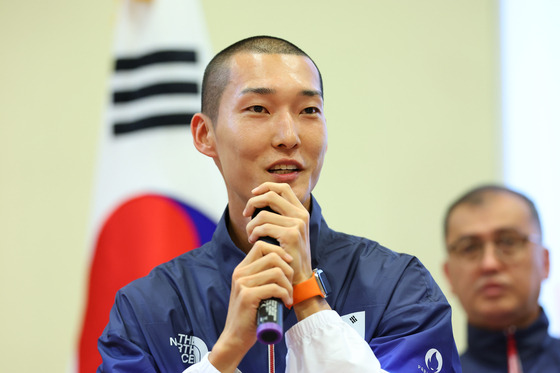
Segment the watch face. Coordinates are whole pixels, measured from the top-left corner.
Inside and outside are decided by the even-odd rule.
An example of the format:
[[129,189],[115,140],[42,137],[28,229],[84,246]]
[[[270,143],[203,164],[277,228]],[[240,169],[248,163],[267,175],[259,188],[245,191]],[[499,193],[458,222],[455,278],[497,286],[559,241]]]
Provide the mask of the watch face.
[[319,269],[315,270],[316,277],[323,293],[325,298],[330,294],[331,290],[331,288],[327,278],[326,275],[323,270]]

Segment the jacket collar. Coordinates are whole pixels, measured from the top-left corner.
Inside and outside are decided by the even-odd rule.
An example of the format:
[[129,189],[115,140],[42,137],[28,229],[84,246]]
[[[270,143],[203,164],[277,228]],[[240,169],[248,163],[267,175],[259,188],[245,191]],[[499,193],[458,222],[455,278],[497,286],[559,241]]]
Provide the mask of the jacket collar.
[[[478,328],[469,324],[468,329],[468,347],[467,354],[475,356],[479,359],[498,365],[507,364],[506,332],[502,331],[492,331]],[[549,322],[544,310],[541,309],[540,316],[533,324],[526,328],[516,330],[514,334],[518,352],[522,361],[524,361],[542,352],[550,341],[551,337],[548,333]]]

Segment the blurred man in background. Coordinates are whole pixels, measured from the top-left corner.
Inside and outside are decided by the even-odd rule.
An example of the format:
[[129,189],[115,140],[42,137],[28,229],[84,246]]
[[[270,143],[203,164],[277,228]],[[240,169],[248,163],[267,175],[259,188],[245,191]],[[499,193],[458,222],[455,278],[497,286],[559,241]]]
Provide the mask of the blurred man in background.
[[445,240],[448,256],[443,268],[453,291],[458,297],[467,315],[468,323],[468,348],[461,358],[463,372],[526,372],[560,372],[560,340],[552,338],[548,333],[548,319],[538,302],[542,282],[549,275],[549,252],[542,244],[542,232],[538,212],[533,202],[525,196],[513,190],[497,185],[485,185],[469,191],[458,199],[448,208],[444,223]]

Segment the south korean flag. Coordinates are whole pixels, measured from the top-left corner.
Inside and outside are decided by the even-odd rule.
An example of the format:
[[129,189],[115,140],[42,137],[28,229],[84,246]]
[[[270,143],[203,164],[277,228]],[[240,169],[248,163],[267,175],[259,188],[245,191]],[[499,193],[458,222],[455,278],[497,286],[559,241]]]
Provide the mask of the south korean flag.
[[118,15],[114,48],[115,63],[110,83],[106,114],[101,133],[89,240],[90,270],[77,358],[72,371],[93,372],[101,362],[97,347],[97,341],[108,321],[116,291],[131,281],[147,274],[155,266],[196,247],[210,239],[216,224],[227,202],[224,183],[216,167],[210,159],[198,153],[193,144],[189,126],[192,115],[200,109],[200,88],[204,68],[211,56],[202,6],[195,0],[122,0]]

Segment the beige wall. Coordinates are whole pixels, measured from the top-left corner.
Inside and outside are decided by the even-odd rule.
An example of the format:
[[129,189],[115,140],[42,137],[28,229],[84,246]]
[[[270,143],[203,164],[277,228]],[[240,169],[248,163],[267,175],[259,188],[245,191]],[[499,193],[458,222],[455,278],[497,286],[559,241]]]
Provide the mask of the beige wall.
[[[429,269],[455,306],[454,325],[459,349],[464,347],[464,316],[450,293],[441,270],[443,251],[440,226],[444,207],[454,196],[475,183],[501,179],[499,95],[498,1],[471,0],[387,1],[306,1],[286,0],[281,2],[204,0],[209,35],[215,51],[240,38],[255,34],[274,34],[295,42],[314,57],[324,76],[330,150],[316,194],[332,228],[373,238],[395,250],[416,254]],[[5,371],[63,371],[69,364],[78,333],[87,267],[86,238],[98,138],[110,61],[115,1],[27,1],[0,1],[0,43],[2,47],[0,77],[0,317],[0,353]]]

